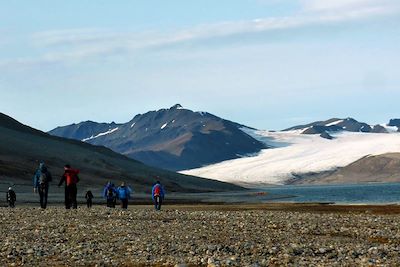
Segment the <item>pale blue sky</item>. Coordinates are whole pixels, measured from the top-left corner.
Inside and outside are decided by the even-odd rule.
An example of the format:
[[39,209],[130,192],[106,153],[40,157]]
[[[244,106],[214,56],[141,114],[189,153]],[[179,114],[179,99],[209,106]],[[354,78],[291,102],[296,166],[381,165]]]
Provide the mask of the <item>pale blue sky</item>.
[[225,118],[262,129],[281,129],[297,124],[333,117],[351,117],[371,123],[383,123],[394,117],[400,117],[398,102],[400,95],[400,2],[396,0],[294,0],[108,1],[7,1],[0,5],[0,111],[41,130],[49,130],[57,126],[85,120],[126,122],[138,113],[169,107],[177,103],[194,110],[208,111]]

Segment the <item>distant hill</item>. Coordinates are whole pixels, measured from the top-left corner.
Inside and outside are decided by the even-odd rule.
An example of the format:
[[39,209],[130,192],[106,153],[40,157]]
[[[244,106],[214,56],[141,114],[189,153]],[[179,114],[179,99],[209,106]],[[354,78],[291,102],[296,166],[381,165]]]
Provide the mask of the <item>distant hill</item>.
[[338,119],[340,118],[334,118],[324,121],[318,121],[303,125],[296,126],[283,130],[284,131],[301,130],[301,134],[323,134],[322,137],[326,138],[328,137],[327,133],[332,132],[344,131],[353,132],[378,133],[388,133],[387,128],[381,125],[373,125],[373,126],[363,122],[360,122],[352,118]]
[[400,182],[400,153],[388,153],[386,154],[371,156],[366,156],[344,167],[336,169],[335,171],[318,173],[313,175],[306,175],[293,183],[310,184],[332,184],[355,183],[382,182]]
[[88,121],[56,128],[48,133],[57,136],[79,140],[92,144],[105,146],[117,152],[152,166],[172,170],[178,170],[189,169],[240,157],[247,154],[256,153],[267,146],[239,129],[246,126],[220,118],[207,112],[194,112],[177,104],[170,108],[136,115],[131,121],[121,124],[107,124]]
[[96,146],[78,141],[52,136],[24,125],[0,112],[0,176],[1,182],[11,181],[31,185],[33,172],[37,167],[39,161],[44,161],[57,179],[61,176],[64,164],[68,163],[81,170],[81,185],[102,186],[107,180],[120,181],[124,180],[135,188],[135,192],[148,191],[157,178],[164,184],[168,191],[185,192],[221,191],[242,189],[237,186],[217,181],[184,175],[147,166],[139,162],[100,146]]

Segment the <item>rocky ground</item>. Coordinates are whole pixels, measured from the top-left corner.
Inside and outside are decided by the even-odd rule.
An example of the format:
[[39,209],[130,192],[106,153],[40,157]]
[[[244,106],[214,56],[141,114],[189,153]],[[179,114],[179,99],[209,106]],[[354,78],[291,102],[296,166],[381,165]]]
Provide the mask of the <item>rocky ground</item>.
[[170,206],[160,212],[153,211],[150,206],[132,206],[126,212],[119,209],[112,210],[98,206],[91,209],[65,210],[60,206],[43,210],[31,207],[0,208],[0,266],[81,266],[141,266],[145,265],[166,266],[339,266],[400,266],[400,214],[376,214],[370,210],[346,212],[335,209],[321,212],[316,209],[282,210],[268,210],[261,206],[248,209],[235,206],[224,207],[202,206]]

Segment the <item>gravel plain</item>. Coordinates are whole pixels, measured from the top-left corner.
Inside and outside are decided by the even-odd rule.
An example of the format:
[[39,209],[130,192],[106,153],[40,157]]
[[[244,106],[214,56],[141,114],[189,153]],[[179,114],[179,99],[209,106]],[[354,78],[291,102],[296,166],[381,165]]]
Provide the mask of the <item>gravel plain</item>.
[[96,206],[91,209],[81,207],[76,210],[68,210],[54,206],[44,210],[32,207],[0,208],[0,229],[1,233],[0,266],[191,266],[400,266],[400,214],[378,214],[368,211],[347,212],[304,210],[269,210],[262,207],[247,209],[242,206],[177,206],[168,207],[158,213],[149,206],[131,206],[127,211]]

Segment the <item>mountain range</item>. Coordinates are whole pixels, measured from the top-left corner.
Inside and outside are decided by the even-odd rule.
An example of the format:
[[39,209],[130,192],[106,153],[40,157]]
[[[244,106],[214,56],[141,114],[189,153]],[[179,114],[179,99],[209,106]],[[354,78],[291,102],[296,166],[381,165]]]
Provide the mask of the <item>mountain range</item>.
[[[117,152],[150,165],[172,170],[178,170],[182,173],[244,185],[287,183],[315,183],[319,181],[357,182],[357,174],[349,175],[354,168],[342,169],[369,155],[378,156],[385,153],[400,152],[400,139],[396,133],[400,131],[400,119],[391,119],[389,123],[372,125],[349,118],[335,118],[292,127],[278,132],[260,131],[236,122],[226,120],[206,112],[194,112],[177,104],[170,108],[139,114],[127,123],[99,123],[88,121],[57,128],[49,132],[50,134],[78,140],[96,145],[103,145]],[[338,175],[339,169],[348,176],[338,180]],[[383,161],[374,158],[378,170]],[[376,180],[382,180],[380,175],[375,175]],[[362,165],[371,161],[361,161]],[[374,180],[370,176],[367,180]]]
[[56,136],[78,140],[95,145],[105,146],[117,152],[142,162],[148,165],[170,170],[179,170],[195,168],[256,153],[268,146],[257,140],[240,129],[245,128],[251,128],[216,116],[206,112],[194,112],[177,104],[170,108],[158,110],[136,115],[133,119],[126,123],[98,123],[90,121],[59,127],[49,132],[49,134]]
[[288,131],[299,130],[303,134],[320,134],[321,137],[329,139],[332,139],[330,133],[334,132],[345,131],[352,132],[375,133],[387,133],[393,131],[393,127],[397,127],[396,131],[400,131],[400,120],[394,119],[390,120],[389,124],[383,125],[378,124],[374,125],[370,125],[366,123],[358,121],[352,118],[338,119],[340,118],[333,118],[328,120],[323,121],[319,121],[313,122],[308,124],[295,126],[284,130],[284,131]]
[[142,163],[115,152],[102,146],[97,146],[79,141],[56,137],[24,125],[4,114],[0,113],[0,178],[2,184],[9,183],[32,184],[32,176],[40,161],[44,161],[56,179],[62,175],[63,167],[67,163],[80,170],[81,181],[80,186],[101,188],[109,179],[116,182],[125,181],[134,188],[136,192],[148,192],[156,179],[160,180],[169,192],[201,192],[235,190],[242,189],[237,186],[213,180],[184,175],[148,166]]

